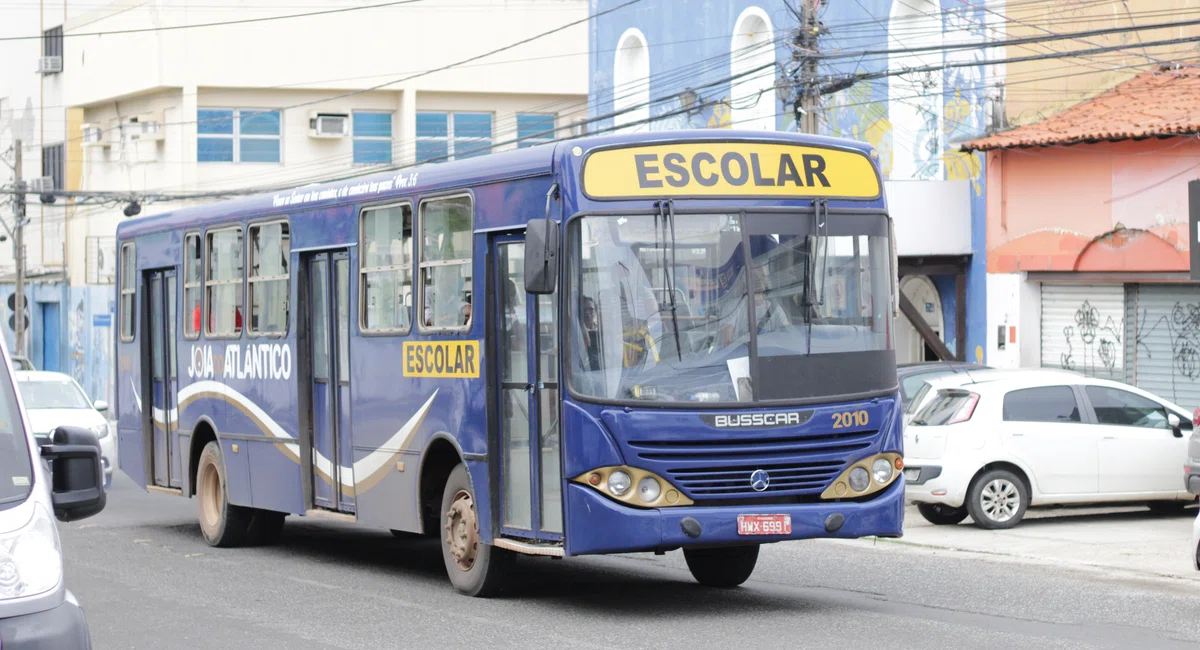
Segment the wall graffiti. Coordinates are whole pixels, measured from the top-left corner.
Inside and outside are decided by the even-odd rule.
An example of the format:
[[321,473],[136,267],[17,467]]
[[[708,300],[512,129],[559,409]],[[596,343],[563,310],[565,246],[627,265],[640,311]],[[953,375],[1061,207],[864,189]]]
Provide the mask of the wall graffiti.
[[[1120,323],[1110,316],[1101,324],[1099,311],[1086,299],[1074,313],[1074,325],[1065,326],[1062,331],[1067,350],[1060,355],[1060,364],[1065,369],[1077,371],[1090,375],[1101,373],[1110,374],[1115,372],[1121,348],[1122,332]],[[1082,344],[1079,349],[1079,357],[1076,358],[1075,340]]]
[[1175,374],[1193,382],[1200,378],[1200,303],[1188,303],[1176,302],[1168,314],[1161,314],[1147,329],[1148,310],[1143,309],[1139,315],[1136,342],[1138,355],[1150,359],[1154,358],[1150,338],[1161,326],[1166,326],[1172,350],[1172,368]]

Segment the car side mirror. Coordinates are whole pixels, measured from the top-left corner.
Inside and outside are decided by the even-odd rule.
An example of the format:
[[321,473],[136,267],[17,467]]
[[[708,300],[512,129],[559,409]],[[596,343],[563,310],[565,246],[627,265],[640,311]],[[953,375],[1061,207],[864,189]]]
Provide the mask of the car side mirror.
[[109,410],[109,405],[106,401],[102,400],[98,400],[93,403],[93,406],[97,411],[102,412]]
[[104,509],[106,502],[99,438],[89,429],[71,426],[60,426],[53,431],[49,444],[41,446],[41,455],[50,464],[52,477],[52,501],[56,519],[65,522],[75,521],[95,515]]
[[1174,436],[1181,439],[1183,436],[1181,428],[1181,420],[1177,414],[1173,413],[1168,413],[1167,422],[1172,431]]

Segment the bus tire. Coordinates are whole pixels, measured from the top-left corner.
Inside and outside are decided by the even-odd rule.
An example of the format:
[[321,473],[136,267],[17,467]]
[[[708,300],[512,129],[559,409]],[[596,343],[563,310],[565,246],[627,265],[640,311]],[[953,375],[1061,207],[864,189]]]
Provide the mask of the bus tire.
[[245,545],[248,541],[252,516],[251,509],[229,503],[227,491],[226,471],[218,441],[210,441],[201,452],[197,468],[197,497],[198,515],[201,531],[208,544],[215,547],[235,547]]
[[261,509],[253,509],[248,529],[248,542],[255,545],[275,545],[280,541],[285,521],[286,513]]
[[466,595],[476,597],[489,597],[501,591],[515,558],[509,551],[480,542],[474,492],[466,466],[460,463],[451,472],[446,482],[441,505],[442,523],[440,533],[442,554],[448,576],[455,589]]
[[695,549],[684,549],[683,553],[688,567],[694,578],[702,585],[720,588],[731,588],[739,586],[751,576],[755,568],[759,551],[759,545]]

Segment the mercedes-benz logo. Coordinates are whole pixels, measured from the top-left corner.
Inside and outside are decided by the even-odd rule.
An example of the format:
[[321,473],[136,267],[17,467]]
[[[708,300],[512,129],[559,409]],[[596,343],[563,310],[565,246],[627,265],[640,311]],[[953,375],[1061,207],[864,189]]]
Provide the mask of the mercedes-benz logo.
[[750,480],[751,487],[756,491],[761,492],[768,488],[770,479],[769,474],[764,470],[758,469],[751,473]]

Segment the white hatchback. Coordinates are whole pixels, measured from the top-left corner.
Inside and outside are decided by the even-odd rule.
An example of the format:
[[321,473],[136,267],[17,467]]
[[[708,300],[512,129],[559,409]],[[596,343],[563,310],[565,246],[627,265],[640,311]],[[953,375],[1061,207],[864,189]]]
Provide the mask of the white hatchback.
[[104,471],[106,488],[110,486],[116,462],[116,442],[104,413],[108,408],[107,403],[101,400],[94,402],[88,399],[82,388],[70,375],[47,371],[17,371],[15,374],[26,412],[36,437],[42,442],[47,441],[58,426],[73,426],[85,428],[93,432],[100,441],[102,466]]
[[969,516],[983,528],[1008,528],[1020,522],[1029,506],[1110,502],[1147,502],[1154,510],[1177,511],[1194,499],[1179,481],[1193,424],[1185,409],[1127,384],[1060,372],[1028,371],[942,388],[914,415],[904,430],[906,495],[933,524],[957,524]]

